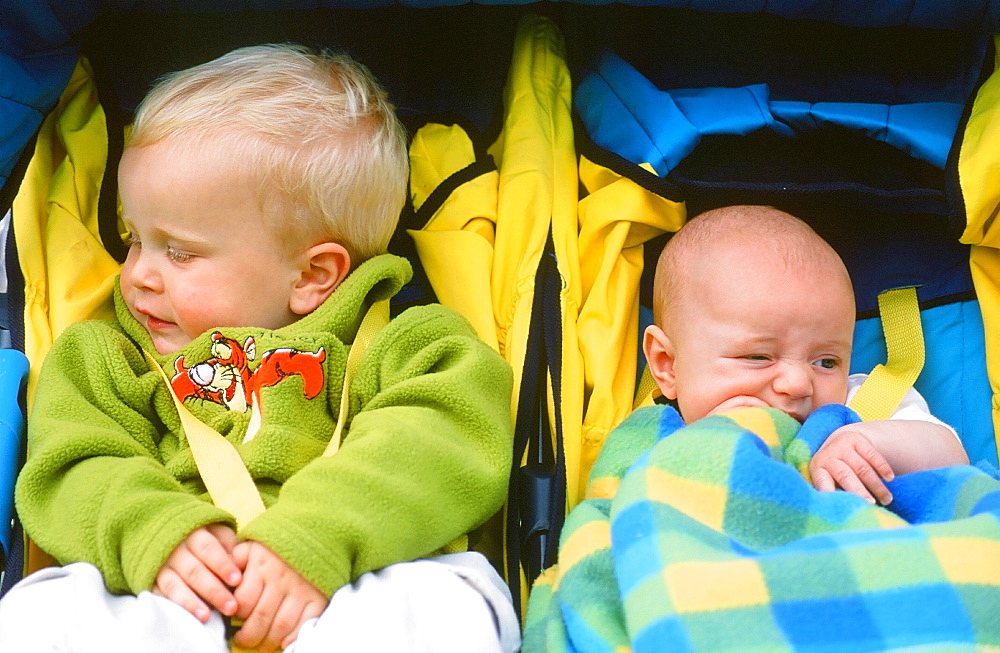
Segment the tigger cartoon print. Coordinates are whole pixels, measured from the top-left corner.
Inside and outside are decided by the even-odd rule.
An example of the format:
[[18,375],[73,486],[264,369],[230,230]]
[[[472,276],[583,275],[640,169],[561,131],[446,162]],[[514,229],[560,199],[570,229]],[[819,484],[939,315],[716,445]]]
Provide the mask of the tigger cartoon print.
[[284,379],[296,375],[302,377],[304,396],[310,399],[318,395],[322,389],[325,377],[322,365],[327,355],[321,346],[315,353],[291,348],[280,348],[264,352],[256,369],[250,370],[250,363],[256,359],[256,345],[253,337],[248,337],[242,344],[215,331],[212,335],[212,358],[188,367],[183,355],[177,358],[171,384],[178,398],[182,401],[197,399],[209,401],[225,406],[229,410],[244,412],[257,403],[258,392],[261,388],[275,385]]

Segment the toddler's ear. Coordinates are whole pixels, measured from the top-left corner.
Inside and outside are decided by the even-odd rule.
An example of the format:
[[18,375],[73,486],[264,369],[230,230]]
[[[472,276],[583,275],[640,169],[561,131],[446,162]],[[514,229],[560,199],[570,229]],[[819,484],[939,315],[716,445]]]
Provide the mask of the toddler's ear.
[[662,329],[654,324],[645,329],[643,340],[643,349],[650,373],[664,397],[668,399],[676,399],[675,360],[675,350],[672,342]]
[[346,277],[350,270],[350,254],[342,245],[332,242],[324,242],[309,248],[304,255],[304,262],[301,275],[293,290],[289,305],[293,313],[300,315],[308,314],[321,305]]

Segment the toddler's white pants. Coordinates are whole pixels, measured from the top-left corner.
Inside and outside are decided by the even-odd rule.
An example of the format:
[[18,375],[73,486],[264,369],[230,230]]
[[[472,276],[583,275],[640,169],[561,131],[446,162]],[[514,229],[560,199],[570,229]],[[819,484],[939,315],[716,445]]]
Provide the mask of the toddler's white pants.
[[[467,552],[396,564],[362,576],[359,580],[336,591],[323,615],[302,625],[297,639],[285,653],[344,651],[454,652],[513,653],[520,647],[520,630],[506,585],[482,554]],[[227,653],[223,618],[216,612],[205,625],[172,601],[146,591],[137,595],[116,596],[107,592],[98,569],[84,562],[41,570],[17,583],[0,602],[0,651],[96,653]]]

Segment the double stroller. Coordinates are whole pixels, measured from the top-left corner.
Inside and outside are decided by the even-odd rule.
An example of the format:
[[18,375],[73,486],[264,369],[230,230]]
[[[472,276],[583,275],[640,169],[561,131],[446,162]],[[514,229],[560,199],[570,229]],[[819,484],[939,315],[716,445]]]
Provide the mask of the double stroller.
[[0,211],[4,216],[5,295],[0,400],[5,407],[0,439],[0,533],[6,565],[2,588],[51,561],[20,533],[12,505],[13,480],[24,456],[23,423],[40,360],[63,327],[79,319],[110,317],[110,285],[125,254],[117,211],[116,171],[131,113],[157,75],[204,61],[240,45],[284,40],[348,50],[384,82],[412,136],[410,199],[391,249],[413,261],[417,275],[391,308],[437,300],[463,313],[515,369],[515,450],[507,507],[472,541],[502,570],[524,615],[530,586],[543,570],[557,563],[564,520],[584,498],[589,476],[606,436],[646,398],[638,336],[651,319],[651,271],[663,243],[692,215],[709,208],[737,203],[775,205],[805,219],[841,253],[855,282],[858,315],[851,372],[891,363],[877,297],[886,290],[915,288],[922,356],[915,383],[934,413],[957,429],[971,461],[997,465],[1000,304],[1000,241],[994,219],[1000,200],[1000,88],[994,32],[1000,30],[1000,2],[951,0],[730,2],[725,0],[591,3],[300,2],[155,2],[23,0],[0,7]]

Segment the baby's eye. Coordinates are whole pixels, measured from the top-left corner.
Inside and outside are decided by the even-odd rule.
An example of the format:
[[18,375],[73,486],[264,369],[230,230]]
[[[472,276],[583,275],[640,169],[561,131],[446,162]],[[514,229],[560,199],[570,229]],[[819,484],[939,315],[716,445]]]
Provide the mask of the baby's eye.
[[180,263],[186,262],[192,258],[192,255],[186,252],[180,251],[173,247],[167,247],[166,253],[168,258],[172,261]]
[[141,242],[138,237],[131,233],[128,233],[124,239],[125,245],[130,248],[135,247],[141,247]]
[[813,364],[826,369],[835,369],[839,364],[839,360],[834,358],[825,358],[817,360]]
[[765,361],[770,360],[770,356],[763,354],[752,354],[745,356],[746,359],[756,361]]

